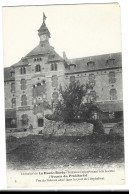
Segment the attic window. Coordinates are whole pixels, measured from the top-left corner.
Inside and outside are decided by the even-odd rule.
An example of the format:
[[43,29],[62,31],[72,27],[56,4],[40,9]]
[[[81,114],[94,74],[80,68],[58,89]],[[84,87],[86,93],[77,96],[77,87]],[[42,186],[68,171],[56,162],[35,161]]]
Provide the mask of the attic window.
[[76,67],[76,65],[74,64],[70,64],[70,70],[74,70]]
[[115,59],[111,58],[110,58],[106,61],[106,65],[111,65],[111,66],[115,64]]
[[49,58],[50,59],[54,58],[56,56],[54,55],[50,55]]
[[96,63],[92,61],[88,61],[90,62],[87,62],[87,66],[89,67],[93,67],[95,64]]
[[42,61],[42,60],[41,56],[40,58],[34,58],[34,62],[38,61]]

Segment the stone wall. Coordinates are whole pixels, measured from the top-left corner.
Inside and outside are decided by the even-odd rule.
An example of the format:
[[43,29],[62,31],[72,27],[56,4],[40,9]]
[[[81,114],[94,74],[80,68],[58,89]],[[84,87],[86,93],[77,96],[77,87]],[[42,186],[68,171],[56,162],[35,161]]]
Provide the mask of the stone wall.
[[62,122],[58,122],[46,120],[45,123],[45,125],[42,131],[43,135],[58,136],[83,136],[87,135],[92,134],[93,130],[93,125],[89,123],[84,122],[82,123],[77,123],[65,124]]
[[30,134],[33,135],[39,134],[45,136],[86,136],[92,134],[93,130],[93,125],[89,123],[84,122],[82,123],[77,123],[65,124],[62,122],[58,122],[47,120],[45,122],[45,126],[39,129],[40,128],[35,129],[35,128],[31,130],[30,129],[26,129],[28,130],[24,132],[16,132],[16,129],[14,133],[13,131],[11,132],[9,131],[6,133],[7,137],[10,136],[14,136],[18,138],[19,138],[30,135]]

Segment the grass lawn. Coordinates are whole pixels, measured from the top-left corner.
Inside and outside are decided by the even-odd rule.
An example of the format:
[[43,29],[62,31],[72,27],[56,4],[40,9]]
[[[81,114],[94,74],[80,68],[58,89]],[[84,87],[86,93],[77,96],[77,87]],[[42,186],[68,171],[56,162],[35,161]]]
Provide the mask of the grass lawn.
[[17,169],[36,169],[53,168],[57,168],[73,166],[80,165],[94,165],[99,164],[101,165],[113,163],[122,163],[124,160],[124,143],[123,139],[110,139],[106,134],[101,138],[94,138],[93,136],[79,137],[44,137],[41,135],[29,135],[29,136],[21,138],[9,137],[6,142],[7,156],[7,164],[8,168]]

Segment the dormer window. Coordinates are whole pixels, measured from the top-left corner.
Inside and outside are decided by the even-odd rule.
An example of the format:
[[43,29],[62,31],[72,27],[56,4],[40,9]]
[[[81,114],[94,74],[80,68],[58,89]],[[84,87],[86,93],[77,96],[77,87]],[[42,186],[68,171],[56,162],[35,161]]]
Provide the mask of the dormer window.
[[70,64],[69,68],[70,66],[70,70],[74,70],[76,67],[76,65],[74,64]]
[[26,74],[26,67],[21,67],[20,70],[20,74]]
[[51,71],[57,71],[57,63],[52,63],[51,66]]
[[51,59],[55,57],[55,55],[49,55],[49,59]]
[[41,68],[40,64],[37,64],[35,67],[35,72],[41,72]]
[[113,66],[115,63],[115,59],[111,58],[110,58],[106,61],[106,65],[108,65]]
[[87,61],[87,66],[90,67],[94,67],[95,63],[96,62],[90,61],[88,63]]

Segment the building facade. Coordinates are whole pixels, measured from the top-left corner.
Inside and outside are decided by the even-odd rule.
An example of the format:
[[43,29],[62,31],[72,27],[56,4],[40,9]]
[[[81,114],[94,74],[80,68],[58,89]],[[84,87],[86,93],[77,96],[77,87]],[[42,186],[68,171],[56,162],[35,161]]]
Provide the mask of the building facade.
[[122,68],[121,53],[113,53],[102,55],[86,57],[82,58],[70,59],[67,58],[65,53],[63,53],[63,57],[59,56],[54,49],[49,43],[50,33],[46,25],[45,20],[47,18],[43,17],[43,22],[41,26],[38,31],[40,41],[38,45],[17,63],[11,66],[4,69],[5,98],[5,110],[6,128],[22,128],[27,127],[31,124],[35,129],[39,129],[43,127],[44,121],[44,115],[52,112],[53,108],[53,104],[60,99],[59,89],[60,85],[63,87],[68,84],[79,80],[80,84],[88,84],[92,85],[92,89],[89,90],[84,100],[86,102],[90,102],[92,98],[96,97],[96,102],[100,107],[103,113],[103,120],[107,121],[108,120],[110,121],[114,119],[119,120],[122,118],[123,109],[122,92]]

